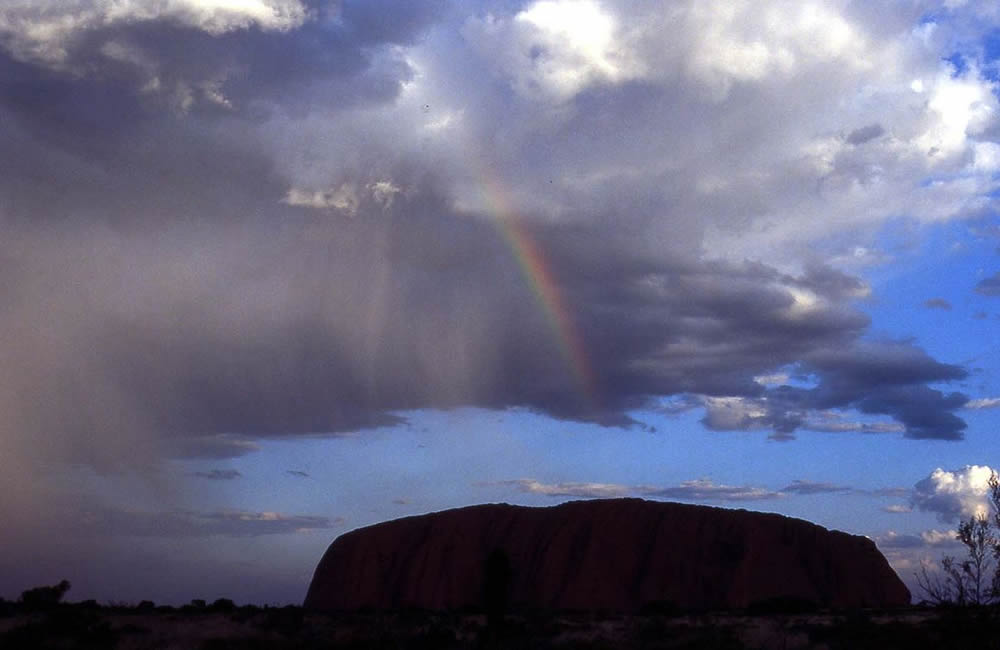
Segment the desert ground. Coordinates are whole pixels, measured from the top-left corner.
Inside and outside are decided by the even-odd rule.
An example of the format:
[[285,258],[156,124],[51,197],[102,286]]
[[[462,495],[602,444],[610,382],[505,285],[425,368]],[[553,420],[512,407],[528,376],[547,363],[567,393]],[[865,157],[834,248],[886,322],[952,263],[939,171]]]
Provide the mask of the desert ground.
[[728,649],[833,649],[897,648],[1000,647],[1000,612],[985,608],[910,608],[887,611],[862,610],[851,612],[711,612],[681,615],[664,612],[625,616],[605,613],[510,614],[501,621],[489,621],[485,615],[474,612],[374,612],[327,614],[311,612],[295,606],[273,607],[237,606],[225,600],[210,604],[198,600],[182,607],[161,607],[148,602],[135,606],[64,603],[40,610],[9,602],[0,605],[0,649],[91,648],[133,650],[298,648],[302,649],[431,649],[494,648],[590,650],[711,648]]

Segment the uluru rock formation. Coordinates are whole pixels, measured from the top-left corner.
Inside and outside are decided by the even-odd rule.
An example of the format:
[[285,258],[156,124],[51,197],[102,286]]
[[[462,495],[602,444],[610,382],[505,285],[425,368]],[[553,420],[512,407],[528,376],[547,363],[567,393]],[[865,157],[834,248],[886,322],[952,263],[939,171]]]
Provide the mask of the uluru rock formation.
[[514,608],[634,612],[653,604],[666,604],[681,609],[739,609],[776,600],[807,602],[829,608],[888,607],[910,604],[910,593],[869,538],[829,530],[808,522],[779,515],[636,499],[612,499],[571,502],[549,507],[527,507],[502,504],[479,505],[395,520],[348,532],[332,543],[317,566],[304,606],[324,610],[420,608],[435,610],[482,607],[491,578],[487,574],[501,557],[505,600]]

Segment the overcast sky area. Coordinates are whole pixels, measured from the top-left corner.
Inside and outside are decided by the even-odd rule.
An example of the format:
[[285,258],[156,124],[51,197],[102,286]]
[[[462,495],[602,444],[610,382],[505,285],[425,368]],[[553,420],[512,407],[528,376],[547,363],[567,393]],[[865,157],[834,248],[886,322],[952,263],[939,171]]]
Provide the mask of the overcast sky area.
[[950,530],[982,505],[990,467],[1000,467],[1000,181],[1000,8],[987,0],[810,1],[448,0],[0,0],[0,522],[0,598],[68,578],[71,600],[184,603],[196,597],[266,604],[299,603],[325,546],[342,532],[388,519],[481,502],[549,505],[576,498],[631,496],[778,512],[873,538],[906,582],[925,559],[957,552]]

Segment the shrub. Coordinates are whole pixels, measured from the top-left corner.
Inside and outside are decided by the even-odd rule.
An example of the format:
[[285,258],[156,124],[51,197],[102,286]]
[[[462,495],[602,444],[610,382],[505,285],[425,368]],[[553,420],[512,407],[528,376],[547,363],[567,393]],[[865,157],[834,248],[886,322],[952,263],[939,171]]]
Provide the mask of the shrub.
[[22,592],[20,600],[22,604],[30,608],[46,608],[51,607],[59,603],[71,586],[70,582],[66,580],[62,580],[58,585],[36,587]]
[[211,603],[211,609],[218,612],[229,612],[235,610],[235,604],[231,599],[225,598],[220,598]]

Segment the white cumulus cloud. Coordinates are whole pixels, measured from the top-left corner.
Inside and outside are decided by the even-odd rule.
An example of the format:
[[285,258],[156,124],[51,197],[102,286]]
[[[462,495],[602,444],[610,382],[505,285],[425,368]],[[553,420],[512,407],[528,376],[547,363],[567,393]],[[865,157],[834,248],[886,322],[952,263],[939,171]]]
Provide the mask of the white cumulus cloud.
[[920,510],[936,513],[939,519],[944,522],[952,522],[960,518],[988,513],[989,479],[995,470],[988,466],[968,465],[963,468],[954,470],[935,469],[929,476],[916,484],[911,500],[915,507]]
[[629,48],[617,19],[594,0],[538,0],[510,18],[489,15],[481,19],[470,19],[465,26],[465,36],[485,54],[494,58],[518,91],[526,95],[559,100],[567,100],[594,83],[614,83],[642,76],[643,68]]

